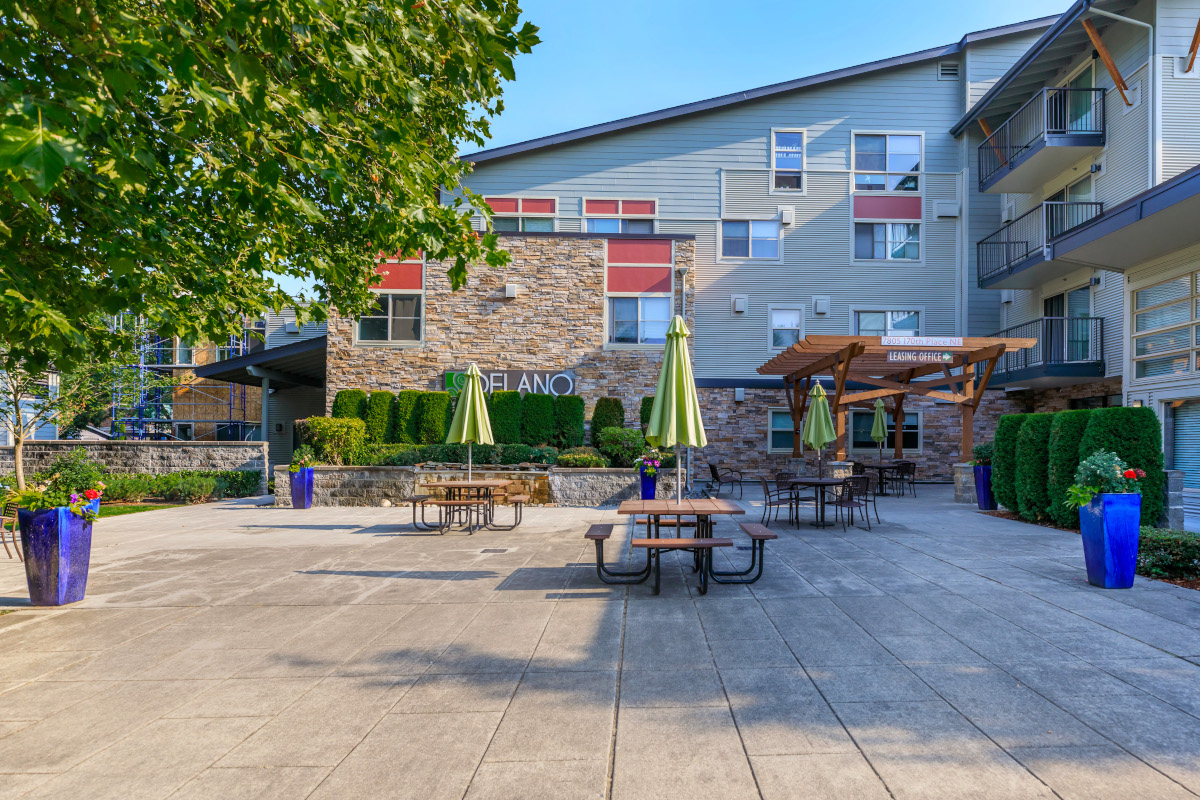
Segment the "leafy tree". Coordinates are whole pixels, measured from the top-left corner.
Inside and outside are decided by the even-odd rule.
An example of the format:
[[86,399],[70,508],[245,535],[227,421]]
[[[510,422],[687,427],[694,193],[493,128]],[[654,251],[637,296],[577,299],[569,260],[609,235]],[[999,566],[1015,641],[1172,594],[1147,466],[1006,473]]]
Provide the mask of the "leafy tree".
[[[51,0],[0,0],[0,341],[10,343],[12,362],[32,374],[71,369],[96,351],[111,352],[131,334],[96,323],[84,310],[137,313],[162,336],[214,342],[242,332],[243,319],[288,306],[310,319],[324,319],[332,306],[349,315],[369,308],[376,255],[423,251],[430,259],[449,263],[450,283],[460,287],[472,262],[500,266],[508,260],[492,233],[477,237],[470,224],[471,205],[491,219],[484,200],[461,185],[470,163],[456,157],[461,144],[484,145],[492,117],[502,111],[502,81],[514,79],[513,58],[540,41],[514,0],[265,0],[258,2],[171,0],[68,3]],[[312,294],[290,297],[277,278],[282,275],[314,283]]]

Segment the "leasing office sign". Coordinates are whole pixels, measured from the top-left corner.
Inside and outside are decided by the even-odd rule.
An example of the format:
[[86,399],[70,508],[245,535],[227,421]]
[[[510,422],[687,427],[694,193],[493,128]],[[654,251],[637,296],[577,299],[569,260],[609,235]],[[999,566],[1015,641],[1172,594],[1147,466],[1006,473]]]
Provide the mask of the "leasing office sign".
[[[559,372],[535,370],[497,370],[493,371],[481,371],[483,391],[495,391],[510,390],[556,395],[568,395],[575,394],[575,377],[573,371],[569,370]],[[445,371],[444,378],[446,391],[456,395],[465,383],[465,371]]]

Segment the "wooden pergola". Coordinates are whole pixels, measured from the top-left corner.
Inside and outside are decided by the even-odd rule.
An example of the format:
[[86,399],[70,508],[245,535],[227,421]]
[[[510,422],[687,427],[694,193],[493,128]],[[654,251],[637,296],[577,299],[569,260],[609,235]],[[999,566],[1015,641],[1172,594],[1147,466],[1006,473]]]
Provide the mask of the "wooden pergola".
[[[830,376],[834,386],[829,402],[836,426],[835,450],[837,459],[845,460],[847,448],[847,418],[850,407],[870,407],[877,398],[890,398],[895,430],[895,458],[903,457],[902,435],[905,400],[910,395],[929,397],[958,404],[962,420],[961,458],[967,461],[972,451],[974,411],[978,408],[998,359],[1005,351],[1032,348],[1038,343],[1035,338],[953,337],[883,337],[816,335],[804,338],[758,368],[759,374],[783,376],[793,424],[794,456],[802,456],[801,432],[810,388],[819,376]],[[850,381],[873,388],[846,391]]]

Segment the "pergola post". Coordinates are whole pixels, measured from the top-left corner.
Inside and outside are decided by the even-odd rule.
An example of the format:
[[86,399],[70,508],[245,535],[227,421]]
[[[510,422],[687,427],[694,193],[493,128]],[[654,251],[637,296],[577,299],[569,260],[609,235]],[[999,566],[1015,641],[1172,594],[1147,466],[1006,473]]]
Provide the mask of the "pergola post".
[[897,461],[903,458],[903,434],[904,412],[904,401],[906,397],[906,393],[902,393],[895,396],[895,400],[893,409],[894,431],[894,457]]
[[[960,463],[964,463],[970,459],[973,451],[973,426],[975,406],[975,400],[973,399],[960,403],[962,419],[962,434],[960,452]],[[967,394],[974,380],[974,364],[964,363],[962,370],[962,393]]]

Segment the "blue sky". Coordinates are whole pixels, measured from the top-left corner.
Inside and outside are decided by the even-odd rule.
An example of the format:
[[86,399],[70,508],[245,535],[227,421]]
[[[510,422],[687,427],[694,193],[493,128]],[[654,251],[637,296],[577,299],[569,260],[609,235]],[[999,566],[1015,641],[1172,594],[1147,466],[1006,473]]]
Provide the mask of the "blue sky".
[[984,3],[977,0],[787,0],[751,0],[742,3],[712,0],[521,0],[524,17],[540,27],[542,43],[516,60],[517,80],[505,89],[505,111],[493,124],[491,146],[499,146],[609,120],[898,55],[958,41],[964,33],[1058,13],[1070,6],[1070,0],[1008,0],[1002,3]]

